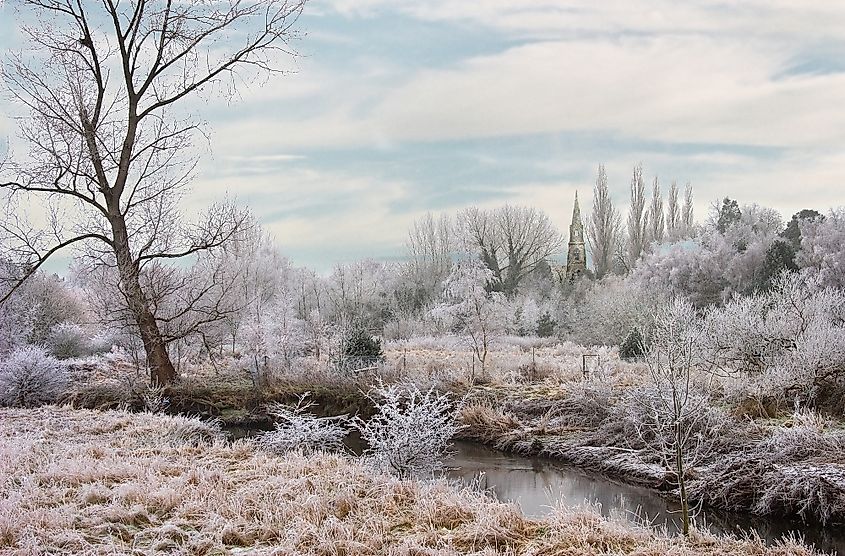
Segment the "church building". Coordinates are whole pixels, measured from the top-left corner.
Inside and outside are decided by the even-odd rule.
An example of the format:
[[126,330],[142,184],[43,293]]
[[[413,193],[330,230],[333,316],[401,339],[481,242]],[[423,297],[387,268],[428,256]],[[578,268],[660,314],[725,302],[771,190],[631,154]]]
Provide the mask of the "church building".
[[587,268],[586,261],[586,250],[583,225],[581,218],[577,193],[576,191],[572,220],[569,230],[569,239],[566,269],[566,278],[571,282],[586,272]]

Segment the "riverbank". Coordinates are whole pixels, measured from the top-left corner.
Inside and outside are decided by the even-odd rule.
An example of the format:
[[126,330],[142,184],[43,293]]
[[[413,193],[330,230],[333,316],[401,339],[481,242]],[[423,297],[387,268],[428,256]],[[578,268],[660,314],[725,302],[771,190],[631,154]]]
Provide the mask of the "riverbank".
[[[672,497],[676,488],[676,477],[658,449],[662,439],[653,437],[651,416],[641,401],[654,394],[644,365],[621,362],[613,351],[605,351],[586,377],[579,366],[582,352],[570,344],[527,349],[520,346],[502,346],[491,354],[491,365],[483,372],[473,371],[455,345],[432,344],[389,349],[386,363],[375,373],[341,373],[308,358],[289,369],[273,374],[257,388],[246,371],[237,367],[234,360],[218,363],[218,367],[196,366],[168,391],[171,412],[218,419],[230,426],[268,429],[271,425],[263,407],[271,401],[294,402],[300,394],[308,391],[324,415],[355,414],[367,417],[373,406],[365,394],[375,382],[413,382],[423,388],[434,387],[466,400],[460,418],[465,427],[459,435],[511,453],[548,457],[601,474],[618,481],[652,488]],[[845,423],[828,415],[752,402],[734,393],[742,389],[725,378],[716,382],[694,433],[697,440],[687,462],[690,499],[714,508],[763,516],[788,517],[831,525],[845,522]],[[85,407],[110,408],[125,406],[142,409],[142,395],[122,387],[129,379],[116,380],[122,368],[113,366],[99,377],[86,375],[69,401]]]
[[[842,422],[825,418],[813,412],[797,410],[778,418],[738,418],[725,408],[714,406],[701,410],[709,413],[692,433],[699,436],[699,443],[688,454],[687,488],[691,501],[710,507],[762,516],[790,517],[835,526],[845,522],[845,429]],[[602,382],[584,381],[544,388],[508,387],[482,387],[473,392],[460,417],[465,426],[462,436],[507,452],[545,457],[593,471],[623,482],[647,487],[675,496],[678,479],[653,445],[660,443],[643,435],[642,416],[637,414],[630,398],[644,393],[634,387],[627,391]]]
[[0,483],[0,554],[149,554],[172,552],[193,554],[422,555],[477,554],[481,555],[612,554],[736,555],[809,556],[816,553],[791,540],[768,548],[759,540],[722,539],[696,532],[689,539],[671,538],[653,531],[610,522],[591,512],[559,512],[547,519],[526,519],[516,508],[469,489],[458,489],[441,481],[424,483],[398,480],[371,471],[346,457],[334,455],[280,457],[257,451],[249,441],[227,442],[214,425],[193,419],[137,413],[44,407],[32,410],[0,409],[0,476],[9,478]]

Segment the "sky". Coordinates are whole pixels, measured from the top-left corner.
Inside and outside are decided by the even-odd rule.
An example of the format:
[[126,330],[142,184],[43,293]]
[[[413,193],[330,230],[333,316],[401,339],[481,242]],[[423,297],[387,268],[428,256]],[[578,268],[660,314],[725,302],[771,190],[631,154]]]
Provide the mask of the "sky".
[[[547,212],[562,233],[567,231],[576,189],[585,215],[589,212],[597,165],[606,165],[612,197],[625,212],[632,166],[642,162],[648,183],[657,176],[665,192],[672,180],[693,184],[697,219],[703,220],[711,202],[724,196],[773,207],[787,217],[803,208],[825,209],[845,204],[845,2],[804,0],[678,1],[512,0],[312,0],[298,24],[304,35],[294,45],[300,56],[286,63],[291,72],[244,87],[233,102],[212,98],[196,103],[210,138],[187,202],[189,210],[229,196],[250,207],[292,262],[325,271],[334,264],[368,257],[389,260],[403,257],[408,226],[427,211],[453,213],[469,205],[493,207],[506,203],[537,206]],[[0,46],[9,48],[14,24],[6,7],[0,9]],[[11,120],[0,117],[0,136],[13,133]]]

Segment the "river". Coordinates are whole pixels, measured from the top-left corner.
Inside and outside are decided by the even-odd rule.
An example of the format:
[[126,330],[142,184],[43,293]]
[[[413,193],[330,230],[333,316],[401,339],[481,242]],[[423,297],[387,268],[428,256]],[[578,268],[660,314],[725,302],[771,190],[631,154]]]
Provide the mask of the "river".
[[[456,442],[454,452],[447,462],[449,469],[446,475],[465,484],[477,483],[493,491],[499,500],[517,503],[527,516],[540,517],[553,511],[554,506],[571,507],[594,505],[605,517],[640,524],[646,521],[673,534],[679,534],[680,526],[679,505],[646,488],[626,485],[544,458],[526,457],[504,453],[476,443],[468,442]],[[745,535],[753,530],[769,543],[789,534],[801,535],[805,541],[828,553],[845,555],[845,531],[842,526],[824,527],[781,518],[766,518],[716,510],[709,509],[698,512],[695,519],[697,525],[717,534]]]

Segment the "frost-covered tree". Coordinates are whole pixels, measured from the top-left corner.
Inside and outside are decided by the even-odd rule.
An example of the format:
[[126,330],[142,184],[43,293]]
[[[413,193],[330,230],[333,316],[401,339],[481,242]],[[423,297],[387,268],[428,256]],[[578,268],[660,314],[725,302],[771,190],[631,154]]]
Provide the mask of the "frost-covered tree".
[[440,215],[437,219],[431,213],[427,214],[413,223],[408,235],[407,244],[409,259],[406,269],[407,283],[410,287],[410,306],[415,309],[426,307],[436,299],[440,293],[445,279],[451,269],[452,255],[456,248],[452,221],[448,215]]
[[[179,266],[152,261],[145,265],[139,276],[148,304],[156,319],[159,338],[176,373],[186,358],[198,356],[201,350],[210,351],[209,342],[223,343],[223,320],[237,311],[236,296],[231,295],[237,283],[225,256],[225,249],[221,246],[218,250],[204,251],[196,255],[191,265]],[[72,271],[74,278],[84,292],[99,325],[120,337],[119,344],[132,350],[138,364],[149,368],[153,364],[149,359],[142,334],[134,314],[127,305],[119,273],[116,268],[83,258],[75,262]],[[228,243],[237,243],[236,237],[232,237]],[[152,382],[163,386],[158,380]]]
[[723,303],[735,294],[749,294],[759,289],[765,280],[765,261],[772,244],[777,238],[782,225],[779,214],[771,209],[754,205],[746,205],[743,211],[722,234],[715,227],[704,230],[698,237],[668,245],[646,255],[632,277],[642,286],[648,285],[662,291],[686,297],[698,307]]
[[764,396],[789,407],[796,399],[803,404],[814,404],[826,393],[834,391],[845,375],[845,292],[838,288],[825,287],[818,276],[785,272],[775,279],[771,290],[753,295],[734,298],[723,308],[712,309],[708,314],[706,343],[710,361],[723,370],[742,373],[749,377],[758,390],[742,394],[748,397]]
[[79,291],[64,280],[57,276],[38,273],[32,276],[13,291],[11,291],[22,275],[21,269],[10,262],[0,259],[0,298],[8,294],[7,300],[0,304],[0,356],[15,347],[27,344],[43,344],[56,326],[62,323],[79,323],[87,320],[89,308]]
[[382,329],[390,312],[390,291],[395,283],[394,273],[399,269],[395,266],[372,260],[364,260],[353,263],[336,265],[331,274],[325,281],[325,292],[324,313],[327,319],[335,326],[337,334],[342,338],[349,337],[353,330],[364,330],[374,333]]
[[633,328],[643,330],[656,307],[656,301],[660,296],[651,288],[643,288],[636,281],[610,276],[590,286],[582,295],[566,306],[564,327],[568,332],[572,341],[585,345],[620,345]]
[[651,200],[647,212],[648,229],[646,236],[646,243],[662,243],[665,235],[665,217],[663,207],[663,200],[659,183],[658,178],[654,177]]
[[[170,280],[180,269],[171,262],[222,247],[241,227],[243,217],[230,202],[213,205],[197,223],[185,223],[177,207],[181,193],[194,173],[196,157],[191,143],[200,125],[185,110],[185,103],[202,95],[232,95],[243,80],[278,70],[305,2],[276,0],[158,3],[139,0],[135,2],[102,2],[25,1],[20,4],[34,16],[19,22],[29,48],[10,55],[2,70],[5,87],[30,116],[20,121],[20,134],[27,147],[24,155],[12,161],[0,177],[0,187],[12,195],[4,200],[4,208],[14,205],[0,220],[1,247],[26,268],[23,278],[31,277],[51,256],[69,249],[86,254],[89,264],[108,268],[116,275],[124,306],[135,322],[154,383],[169,384],[177,377],[162,329],[169,321],[163,321],[152,289],[164,281],[170,289],[182,279]],[[190,289],[186,299],[199,293]],[[172,312],[163,318],[178,319]]]
[[493,210],[484,210],[474,207],[461,211],[458,216],[457,223],[464,249],[477,254],[492,273],[494,279],[489,283],[493,289],[509,296],[514,294],[524,279],[563,246],[562,237],[549,218],[543,211],[532,207],[523,207],[506,205]]
[[722,234],[726,233],[730,227],[741,220],[742,213],[736,200],[725,197],[722,201],[721,205],[714,206],[713,225],[718,232]]
[[681,216],[681,224],[682,234],[685,238],[691,235],[695,224],[694,219],[693,194],[693,189],[690,183],[687,183],[685,189],[685,199]]
[[290,295],[280,295],[267,303],[244,324],[243,339],[243,348],[252,360],[252,374],[256,386],[263,382],[272,368],[281,366],[289,371],[294,360],[304,355],[307,338],[305,323],[297,317],[293,301]]
[[620,247],[622,236],[622,220],[620,215],[613,205],[608,187],[607,178],[604,166],[600,164],[593,192],[593,205],[592,212],[587,224],[587,240],[590,248],[592,261],[596,278],[600,279],[613,270],[615,263],[615,256]]
[[810,275],[818,276],[822,285],[845,289],[845,227],[845,208],[831,210],[825,218],[815,217],[802,219],[799,224],[800,228],[800,249],[796,256],[796,264]]
[[[652,443],[663,459],[665,465],[673,470],[678,485],[682,516],[682,531],[684,535],[689,535],[690,517],[686,483],[687,469],[690,459],[695,457],[694,452],[702,449],[705,436],[700,434],[701,422],[709,417],[709,376],[703,369],[705,361],[701,356],[700,346],[703,333],[702,322],[691,303],[681,299],[675,299],[667,306],[656,313],[650,332],[650,343],[644,355],[652,380],[653,388],[650,395],[643,395],[639,399],[649,417],[640,422],[640,434]],[[712,437],[713,431],[708,431]]]
[[418,477],[430,477],[441,468],[452,438],[459,429],[455,419],[460,406],[446,394],[438,394],[433,389],[423,392],[415,386],[394,385],[376,387],[369,395],[375,407],[375,414],[367,421],[358,420],[356,426],[368,447],[364,454],[379,468],[390,472],[401,478]]
[[681,206],[679,203],[677,182],[673,180],[670,185],[667,201],[666,218],[666,232],[669,240],[676,241],[681,237],[682,222],[681,213]]
[[627,222],[627,233],[626,264],[629,269],[633,268],[642,255],[646,244],[647,216],[646,212],[645,185],[642,172],[642,164],[634,167],[630,188],[630,204]]
[[205,327],[204,337],[210,345],[220,346],[228,344],[233,353],[241,339],[242,327],[248,322],[255,321],[267,306],[282,296],[291,297],[293,287],[292,270],[289,262],[279,251],[272,238],[261,230],[260,226],[251,224],[221,252],[211,272],[218,268],[222,279],[229,285],[225,294],[225,303],[231,310],[225,313],[214,325]]
[[723,263],[735,251],[722,241],[707,237],[694,241],[677,243],[650,254],[642,261],[630,279],[641,288],[648,287],[662,295],[685,295],[698,307],[722,303],[724,293],[730,285],[725,276]]
[[473,352],[475,359],[481,366],[481,372],[485,371],[491,343],[504,332],[507,320],[507,310],[506,299],[502,293],[489,291],[495,279],[493,272],[482,262],[476,259],[467,258],[454,264],[445,286],[444,302],[432,310],[434,318],[445,319],[452,323],[452,327],[466,338]]
[[36,301],[21,289],[15,292],[11,292],[11,284],[17,280],[18,269],[10,263],[0,260],[0,295],[8,295],[6,301],[0,305],[0,357],[17,347],[26,344],[34,329],[36,319],[35,314],[37,306]]

